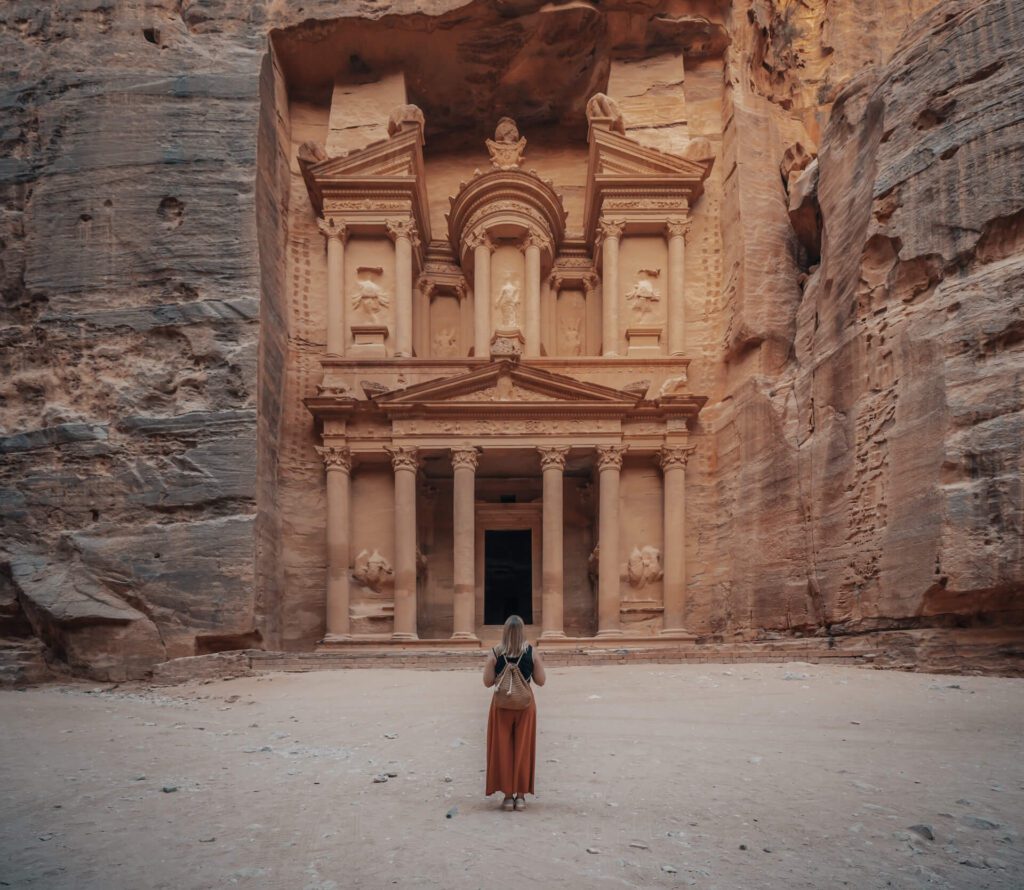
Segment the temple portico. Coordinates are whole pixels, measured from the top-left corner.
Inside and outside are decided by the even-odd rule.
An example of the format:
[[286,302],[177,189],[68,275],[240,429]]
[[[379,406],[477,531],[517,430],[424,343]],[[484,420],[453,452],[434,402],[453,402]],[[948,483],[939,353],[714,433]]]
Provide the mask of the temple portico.
[[326,244],[326,344],[318,393],[305,401],[317,422],[325,474],[326,591],[323,646],[479,646],[495,638],[508,614],[520,614],[542,645],[637,637],[686,639],[687,461],[699,446],[694,426],[706,398],[689,392],[684,303],[685,235],[711,162],[696,162],[642,146],[626,137],[614,101],[599,95],[588,105],[590,157],[580,231],[567,231],[568,214],[555,184],[521,168],[526,140],[506,117],[487,144],[493,168],[475,174],[451,197],[445,238],[434,235],[424,185],[422,114],[412,105],[392,113],[388,138],[336,159],[304,147],[298,160]]

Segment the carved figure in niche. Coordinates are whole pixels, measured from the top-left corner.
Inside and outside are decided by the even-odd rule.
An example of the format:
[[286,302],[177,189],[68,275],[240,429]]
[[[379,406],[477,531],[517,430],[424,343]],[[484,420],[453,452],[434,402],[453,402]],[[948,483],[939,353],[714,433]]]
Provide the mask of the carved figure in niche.
[[[390,301],[386,293],[378,284],[368,277],[357,279],[358,289],[352,299],[353,308],[363,312],[371,321],[376,322],[380,313],[390,306]],[[382,270],[378,267],[361,267],[357,270],[360,274],[369,273],[381,274]]]
[[659,398],[674,395],[683,394],[686,392],[687,376],[685,374],[668,378],[662,383],[658,394]]
[[422,110],[417,106],[413,104],[405,104],[396,107],[389,115],[387,131],[389,136],[393,136],[400,132],[404,123],[418,123],[421,128],[425,128],[425,119]]
[[637,320],[644,321],[652,312],[656,303],[660,301],[660,294],[649,277],[655,277],[659,274],[659,270],[640,269],[638,273],[640,277],[626,295],[626,297]]
[[436,333],[433,339],[433,348],[434,354],[440,357],[452,357],[456,356],[458,351],[457,338],[457,334],[455,328],[448,327],[441,330]]
[[588,558],[587,567],[588,580],[592,589],[596,589],[599,581],[600,555],[600,546],[598,543],[594,548]]
[[648,583],[652,583],[662,579],[663,575],[660,550],[650,545],[646,545],[641,549],[634,546],[629,557],[627,564],[628,579],[631,586],[637,589],[645,587]]
[[583,354],[583,337],[582,328],[583,318],[576,317],[567,319],[563,328],[563,353],[568,356],[579,356]]
[[507,272],[506,280],[499,293],[496,300],[496,306],[500,312],[501,327],[506,330],[513,330],[518,327],[519,293],[519,288],[513,281],[511,272]]
[[417,582],[424,583],[427,577],[428,565],[427,559],[420,548],[417,545],[415,560]]
[[365,549],[357,556],[352,574],[354,579],[365,586],[376,592],[380,592],[386,583],[390,580],[394,573],[391,565],[376,548],[371,554]]
[[497,124],[494,139],[486,139],[486,146],[490,155],[492,166],[503,170],[516,169],[521,165],[527,140],[521,136],[514,120],[508,117],[502,117]]
[[586,115],[588,120],[592,125],[594,121],[608,121],[610,124],[609,129],[624,134],[624,120],[620,109],[616,101],[604,93],[596,93],[589,100],[586,107]]

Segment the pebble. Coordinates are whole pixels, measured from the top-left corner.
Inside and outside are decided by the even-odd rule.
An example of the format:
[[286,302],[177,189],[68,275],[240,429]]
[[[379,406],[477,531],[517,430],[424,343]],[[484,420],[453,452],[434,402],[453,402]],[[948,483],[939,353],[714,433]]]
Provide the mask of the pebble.
[[398,773],[394,771],[390,771],[385,773],[385,775],[389,778],[396,778],[398,775]]
[[631,842],[628,847],[644,850],[650,850],[649,846],[645,844],[637,842]]
[[458,812],[458,806],[454,806],[448,810],[446,814],[446,819],[452,819]]
[[394,740],[398,737],[396,733],[386,733],[382,736],[386,739]]
[[662,865],[661,868],[662,871],[668,874],[677,874],[677,869],[670,865]]
[[449,775],[445,775],[443,780],[445,783],[449,783],[453,782],[453,778]]
[[908,830],[917,834],[928,841],[934,841],[935,837],[933,829],[930,825],[924,824],[917,824],[910,826]]
[[743,851],[747,850],[747,845],[745,844],[739,844],[739,850],[743,850]]
[[214,837],[210,837],[206,838],[200,838],[199,841],[201,843],[210,843],[215,842],[216,838]]
[[171,785],[162,786],[161,791],[164,793],[172,793],[178,791],[178,787]]
[[588,847],[585,851],[589,854],[600,854],[600,849],[592,847]]
[[383,774],[378,774],[373,777],[373,783],[386,783],[388,780],[388,775],[381,773]]
[[964,815],[959,821],[965,826],[981,830],[993,830],[1000,827],[998,824],[977,816],[971,815]]
[[809,675],[804,673],[786,672],[783,677],[784,680],[804,680],[809,679]]

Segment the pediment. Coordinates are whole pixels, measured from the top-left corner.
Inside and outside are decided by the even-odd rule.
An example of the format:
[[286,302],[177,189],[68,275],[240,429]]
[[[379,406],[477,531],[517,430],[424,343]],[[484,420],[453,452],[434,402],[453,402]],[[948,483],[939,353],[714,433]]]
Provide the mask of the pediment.
[[308,175],[319,183],[348,178],[412,177],[422,170],[422,146],[418,130],[408,130],[395,136],[380,140],[343,156],[326,159],[308,167]]
[[646,178],[661,178],[668,177],[675,180],[688,180],[701,184],[710,171],[711,162],[699,162],[643,145],[625,136],[608,130],[594,132],[591,144],[590,169],[593,176],[607,175]]
[[518,404],[531,408],[576,406],[592,408],[601,406],[625,409],[634,405],[639,398],[634,394],[556,374],[520,363],[497,362],[478,370],[390,392],[374,400],[379,406],[389,411],[420,407],[438,409],[448,405],[455,409],[506,410]]

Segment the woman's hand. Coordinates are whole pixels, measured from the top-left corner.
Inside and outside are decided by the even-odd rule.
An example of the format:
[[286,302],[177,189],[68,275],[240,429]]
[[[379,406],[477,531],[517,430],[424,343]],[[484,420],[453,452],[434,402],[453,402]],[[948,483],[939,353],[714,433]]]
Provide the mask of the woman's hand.
[[496,657],[492,648],[488,653],[483,674],[483,682],[485,687],[489,688],[493,686],[495,682]]
[[532,680],[537,686],[541,686],[545,685],[546,679],[546,674],[542,658],[536,647],[533,648],[533,669]]

